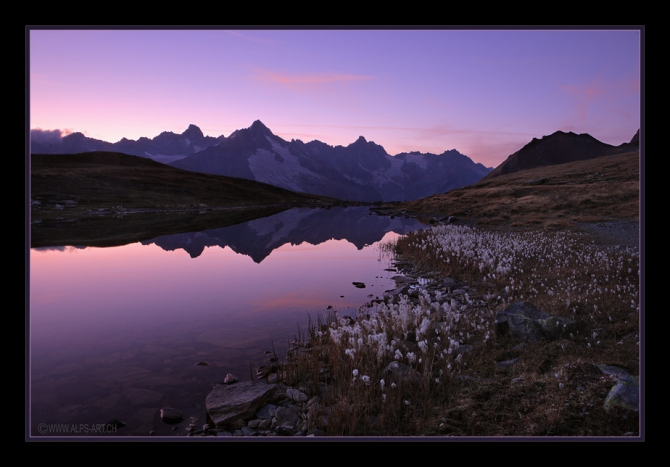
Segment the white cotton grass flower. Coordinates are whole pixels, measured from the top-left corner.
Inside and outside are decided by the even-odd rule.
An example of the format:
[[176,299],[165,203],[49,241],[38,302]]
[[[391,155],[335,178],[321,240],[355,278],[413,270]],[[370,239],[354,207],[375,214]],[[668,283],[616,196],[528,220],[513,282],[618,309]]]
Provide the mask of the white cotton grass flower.
[[416,361],[416,357],[414,353],[412,352],[408,352],[406,356],[409,363],[413,363]]

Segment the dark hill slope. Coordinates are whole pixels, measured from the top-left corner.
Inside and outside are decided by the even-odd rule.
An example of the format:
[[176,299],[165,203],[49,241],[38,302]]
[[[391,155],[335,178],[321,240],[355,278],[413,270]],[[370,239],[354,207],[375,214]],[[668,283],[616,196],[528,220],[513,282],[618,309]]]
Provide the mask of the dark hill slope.
[[147,240],[163,235],[199,231],[227,226],[274,214],[295,206],[330,206],[338,200],[296,193],[258,182],[216,175],[188,172],[144,158],[111,152],[92,152],[72,155],[46,155],[32,154],[31,159],[31,172],[30,241],[31,247],[59,247],[67,245],[92,246],[113,246]]
[[521,149],[508,157],[504,162],[484,177],[484,179],[489,179],[514,172],[552,165],[596,158],[604,156],[624,153],[638,150],[638,132],[630,142],[618,146],[614,146],[601,142],[587,134],[577,134],[570,132],[557,131],[551,135],[539,139],[535,138]]
[[121,206],[127,209],[172,209],[181,207],[205,205],[210,207],[227,206],[243,206],[264,204],[301,203],[317,202],[326,198],[298,193],[258,182],[223,176],[191,172],[175,168],[146,158],[111,152],[91,152],[71,155],[48,155],[32,154],[31,159],[31,199],[41,203],[41,210],[33,212],[33,217],[40,217],[50,211],[49,207],[58,203],[64,206],[78,206],[80,211],[85,206],[88,210]]

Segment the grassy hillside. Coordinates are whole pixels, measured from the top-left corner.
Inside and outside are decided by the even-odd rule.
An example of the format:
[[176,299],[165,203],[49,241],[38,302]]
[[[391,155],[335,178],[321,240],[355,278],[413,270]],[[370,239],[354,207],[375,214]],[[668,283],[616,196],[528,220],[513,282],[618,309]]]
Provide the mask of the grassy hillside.
[[426,220],[432,220],[455,216],[459,221],[485,227],[536,228],[547,229],[574,228],[577,222],[605,222],[617,220],[639,220],[640,192],[639,151],[617,155],[526,170],[493,178],[459,189],[411,202],[403,203],[392,206],[395,211],[411,214]]
[[119,205],[129,209],[146,208],[175,208],[203,204],[210,206],[251,205],[262,203],[281,203],[314,202],[326,199],[322,197],[301,194],[257,182],[235,178],[190,172],[159,163],[149,159],[119,153],[103,152],[94,152],[71,155],[31,155],[31,198],[42,202],[42,210],[34,215],[44,216],[50,204],[71,200],[90,209],[106,208]]
[[339,201],[329,198],[297,193],[262,183],[229,177],[190,172],[162,164],[149,159],[112,152],[93,152],[71,155],[31,155],[31,188],[31,246],[77,245],[102,246],[117,245],[150,238],[160,235],[220,227],[276,213],[293,206],[310,205],[327,206]]

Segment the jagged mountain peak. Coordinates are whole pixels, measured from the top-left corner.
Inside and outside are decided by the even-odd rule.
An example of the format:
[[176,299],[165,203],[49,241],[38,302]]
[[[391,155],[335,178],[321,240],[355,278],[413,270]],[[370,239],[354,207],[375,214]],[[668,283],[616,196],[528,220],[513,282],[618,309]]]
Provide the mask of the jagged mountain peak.
[[194,139],[200,139],[204,137],[203,133],[199,127],[193,124],[190,124],[186,130],[182,133],[182,136]]
[[271,135],[273,134],[269,128],[263,124],[260,120],[255,120],[249,128],[252,132],[256,133],[256,132],[265,134],[269,134]]

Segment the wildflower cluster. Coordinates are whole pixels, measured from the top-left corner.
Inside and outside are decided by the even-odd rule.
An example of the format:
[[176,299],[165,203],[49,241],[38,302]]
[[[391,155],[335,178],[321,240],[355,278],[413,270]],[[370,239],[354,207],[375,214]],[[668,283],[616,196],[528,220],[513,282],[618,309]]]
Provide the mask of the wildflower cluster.
[[550,313],[588,316],[615,309],[615,314],[639,313],[639,254],[636,249],[626,248],[604,250],[584,243],[577,237],[562,233],[551,234],[539,232],[505,233],[486,231],[464,226],[440,226],[405,236],[398,241],[397,250],[404,256],[414,258],[422,267],[438,271],[445,276],[486,283],[492,287],[487,299],[494,302],[531,301]]
[[[351,435],[374,432],[393,434],[393,427],[426,419],[436,407],[445,405],[449,399],[450,382],[456,374],[468,371],[469,356],[474,349],[482,349],[493,336],[496,312],[517,301],[530,301],[546,313],[588,323],[596,332],[579,336],[591,352],[602,351],[604,344],[601,335],[624,336],[635,330],[639,312],[639,255],[635,249],[599,249],[574,237],[559,233],[549,234],[540,232],[508,233],[485,231],[463,226],[441,226],[402,236],[394,247],[396,259],[410,261],[418,270],[434,274],[438,281],[419,280],[401,293],[388,295],[387,301],[361,306],[357,316],[341,316],[332,309],[326,323],[320,325],[312,335],[315,367],[322,368],[325,361],[329,369],[326,378],[330,399],[325,401],[324,417],[335,434]],[[619,357],[637,359],[638,349],[634,340]],[[454,289],[456,283],[469,285]]]
[[329,337],[339,350],[354,367],[365,366],[373,368],[384,368],[393,361],[405,364],[432,380],[444,374],[448,375],[457,370],[459,347],[471,341],[481,342],[490,335],[490,326],[482,326],[482,321],[491,322],[490,310],[482,309],[466,313],[467,303],[443,299],[439,291],[432,296],[426,289],[420,289],[418,303],[413,303],[407,295],[401,295],[397,303],[381,303],[365,309],[357,319],[345,318],[332,320],[329,330]]

